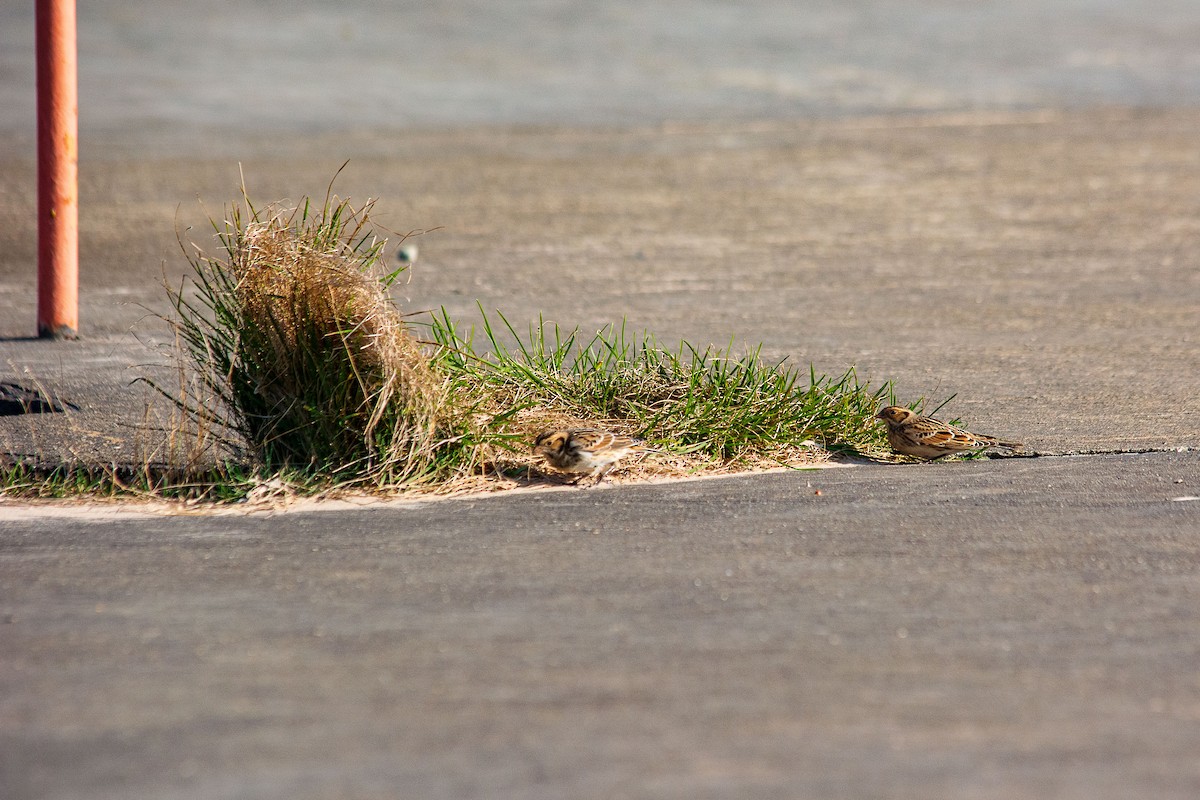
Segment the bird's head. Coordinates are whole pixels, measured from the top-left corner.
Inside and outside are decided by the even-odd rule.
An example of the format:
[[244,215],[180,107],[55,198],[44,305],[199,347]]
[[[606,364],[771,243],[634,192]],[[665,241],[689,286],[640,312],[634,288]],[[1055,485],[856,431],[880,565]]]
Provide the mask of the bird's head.
[[570,435],[569,431],[563,430],[551,431],[540,433],[535,439],[532,446],[533,453],[538,454],[561,452],[566,448]]
[[915,412],[903,407],[891,406],[887,406],[878,412],[875,416],[890,425],[899,425],[916,416]]

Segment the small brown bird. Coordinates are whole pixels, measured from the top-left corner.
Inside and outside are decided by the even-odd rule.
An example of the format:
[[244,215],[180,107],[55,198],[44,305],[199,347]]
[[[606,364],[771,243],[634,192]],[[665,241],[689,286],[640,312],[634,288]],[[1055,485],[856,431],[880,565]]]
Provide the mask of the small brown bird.
[[888,405],[875,416],[886,423],[888,441],[893,450],[900,454],[931,460],[935,460],[952,454],[976,452],[995,447],[1018,449],[1024,446],[1019,443],[1000,440],[990,436],[975,434],[932,418],[919,415],[909,409]]
[[[595,479],[594,485],[599,483],[621,458],[633,453],[652,450],[642,440],[602,430],[586,429],[567,429],[545,432],[537,436],[532,447],[533,453],[544,458],[550,465],[564,472],[588,474]],[[582,474],[575,481],[584,478]]]

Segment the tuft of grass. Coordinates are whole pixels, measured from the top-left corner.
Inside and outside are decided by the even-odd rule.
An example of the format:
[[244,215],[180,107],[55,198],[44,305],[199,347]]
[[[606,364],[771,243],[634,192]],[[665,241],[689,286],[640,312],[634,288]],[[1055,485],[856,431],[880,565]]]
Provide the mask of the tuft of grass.
[[198,386],[177,392],[154,383],[198,429],[211,432],[216,447],[265,476],[284,469],[315,484],[384,487],[446,482],[479,470],[488,439],[413,336],[387,291],[403,270],[386,271],[382,255],[386,240],[377,238],[368,224],[373,200],[360,207],[330,196],[318,207],[306,198],[299,206],[255,208],[243,194],[243,203],[232,205],[223,223],[212,221],[222,252],[212,256],[197,246],[183,248],[192,271],[183,285],[167,291],[175,314],[169,320]]
[[691,457],[703,466],[793,461],[798,451],[818,446],[834,453],[886,453],[881,430],[873,418],[879,406],[896,402],[891,382],[873,388],[860,382],[853,368],[835,378],[763,360],[760,346],[735,356],[732,347],[702,349],[684,341],[674,348],[664,348],[649,332],[631,336],[623,325],[607,326],[590,337],[540,320],[522,337],[499,312],[497,325],[482,311],[482,339],[477,349],[473,330],[463,335],[444,309],[430,323],[431,336],[440,348],[436,363],[454,379],[458,391],[488,397],[495,406],[515,410],[518,422],[508,426],[514,437],[523,439],[536,429],[574,423],[603,425],[642,437],[671,454]]

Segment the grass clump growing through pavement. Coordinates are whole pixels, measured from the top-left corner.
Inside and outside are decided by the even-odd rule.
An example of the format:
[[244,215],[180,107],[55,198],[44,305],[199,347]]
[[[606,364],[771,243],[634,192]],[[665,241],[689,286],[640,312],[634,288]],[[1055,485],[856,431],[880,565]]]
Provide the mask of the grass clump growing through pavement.
[[499,328],[483,313],[481,351],[476,349],[473,332],[462,335],[444,309],[431,323],[431,335],[440,347],[437,362],[463,393],[489,397],[492,405],[517,411],[508,427],[527,440],[539,429],[576,424],[593,424],[644,438],[667,453],[685,459],[690,470],[811,460],[815,449],[847,453],[884,452],[881,433],[873,418],[879,406],[896,402],[889,382],[873,389],[860,383],[853,368],[835,378],[763,360],[760,347],[738,357],[732,349],[698,348],[684,341],[673,349],[663,348],[651,334],[630,336],[623,326],[608,326],[590,337],[540,320],[524,338],[498,313]]
[[442,491],[497,486],[533,466],[528,445],[536,433],[550,428],[596,426],[645,438],[657,449],[648,472],[667,475],[810,463],[830,452],[881,454],[887,450],[873,416],[880,405],[896,403],[892,385],[862,385],[852,368],[836,378],[763,360],[760,347],[740,356],[732,348],[662,347],[651,334],[629,335],[623,326],[608,326],[591,336],[540,321],[523,338],[501,314],[498,327],[484,314],[480,347],[443,311],[422,324],[420,341],[388,293],[402,271],[385,268],[385,244],[368,223],[373,201],[357,208],[327,194],[324,203],[256,208],[244,197],[212,225],[220,246],[215,256],[194,245],[183,245],[191,270],[179,288],[167,288],[177,346],[178,388],[143,379],[172,402],[175,414],[161,429],[165,443],[143,448],[140,465],[0,463],[0,493],[31,497],[141,497],[222,502],[352,490],[385,491],[420,488]]

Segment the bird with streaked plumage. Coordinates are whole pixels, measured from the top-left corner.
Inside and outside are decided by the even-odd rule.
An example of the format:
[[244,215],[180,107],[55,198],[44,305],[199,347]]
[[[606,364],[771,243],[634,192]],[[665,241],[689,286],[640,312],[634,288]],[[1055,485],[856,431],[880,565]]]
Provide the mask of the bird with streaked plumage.
[[973,433],[930,417],[922,416],[909,409],[895,406],[889,406],[882,409],[875,417],[886,424],[888,443],[896,453],[929,460],[935,460],[955,454],[980,452],[990,448],[1021,449],[1023,444]]
[[580,474],[575,483],[586,477],[594,478],[593,486],[598,484],[621,459],[633,454],[653,451],[643,440],[598,429],[577,428],[550,431],[539,434],[534,441],[532,448],[534,454],[543,458],[551,466],[560,471]]

